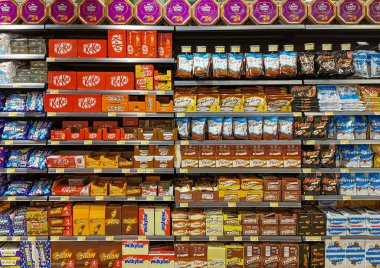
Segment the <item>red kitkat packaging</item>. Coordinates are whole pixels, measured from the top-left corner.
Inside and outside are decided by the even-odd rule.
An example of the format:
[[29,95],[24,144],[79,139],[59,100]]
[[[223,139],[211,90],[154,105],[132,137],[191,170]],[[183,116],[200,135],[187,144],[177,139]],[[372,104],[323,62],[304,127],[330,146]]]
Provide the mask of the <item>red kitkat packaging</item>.
[[74,112],[101,112],[101,95],[99,94],[90,94],[88,95],[85,94],[81,95],[75,95],[73,96],[74,100]]
[[108,57],[113,58],[126,58],[127,56],[127,32],[124,30],[108,30]]
[[107,40],[91,40],[79,39],[78,42],[78,57],[81,58],[106,58],[107,56]]
[[158,33],[158,57],[161,58],[172,58],[172,33]]
[[106,73],[104,72],[78,72],[77,75],[77,89],[80,90],[104,90],[106,87]]
[[127,31],[127,57],[132,58],[139,58],[141,55],[141,31]]
[[133,90],[134,88],[134,73],[132,72],[107,72],[106,75],[106,87],[104,87],[108,90]]
[[157,31],[142,31],[142,42],[141,57],[144,58],[156,58],[157,56]]
[[76,88],[76,72],[66,71],[63,72],[59,71],[49,71],[48,74],[48,87],[49,89],[60,90],[65,90],[63,89],[70,90],[75,90]]
[[76,58],[77,56],[77,40],[73,39],[50,39],[49,42],[49,57],[55,57],[60,58],[64,57],[69,58]]
[[45,112],[73,112],[74,110],[74,102],[73,95],[67,94],[45,94],[44,99],[44,106]]

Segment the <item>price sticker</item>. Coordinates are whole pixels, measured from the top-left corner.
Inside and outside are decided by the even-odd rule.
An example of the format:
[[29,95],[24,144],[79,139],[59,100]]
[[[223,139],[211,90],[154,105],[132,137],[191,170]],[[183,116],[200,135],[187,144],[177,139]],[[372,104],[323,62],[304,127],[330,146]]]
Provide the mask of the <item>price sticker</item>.
[[119,140],[121,141],[117,141],[117,145],[125,145],[126,143],[126,141],[124,140]]
[[13,88],[20,88],[23,86],[20,84],[13,84]]
[[55,168],[55,173],[64,173],[65,171],[65,169],[63,168],[57,168],[56,170]]
[[14,236],[10,239],[12,239],[12,241],[20,241],[21,239],[21,237],[19,236]]
[[93,143],[93,141],[91,140],[84,140],[84,144],[87,145],[92,145]]
[[340,237],[338,236],[332,236],[332,240],[335,241],[340,241]]
[[106,241],[114,241],[114,239],[115,241],[114,236],[106,236]]
[[51,145],[59,145],[60,143],[60,141],[50,141]]
[[315,44],[313,43],[305,43],[304,45],[304,49],[307,51],[311,51],[315,50]]
[[182,236],[181,239],[181,241],[189,241],[189,236]]
[[50,240],[53,241],[59,241],[59,239],[60,241],[59,236],[50,236]]
[[7,236],[0,236],[0,241],[7,241]]
[[59,94],[59,90],[49,90],[49,93],[52,94]]
[[217,239],[218,241],[217,236],[209,236],[208,239],[209,237],[209,241],[217,241]]
[[155,94],[160,95],[166,95],[166,94],[165,90],[159,90],[155,92],[157,93]]
[[234,239],[234,241],[242,241],[242,237],[240,236],[235,236]]
[[314,200],[314,196],[305,196],[304,198],[306,201],[310,201]]
[[300,112],[294,112],[293,115],[295,117],[302,117],[302,113]]
[[255,242],[259,241],[259,237],[257,236],[250,236],[250,241],[254,241]]
[[374,115],[380,115],[380,112],[373,112]]
[[14,117],[18,116],[18,113],[16,112],[9,112],[8,115],[10,117]]
[[7,168],[6,171],[6,173],[10,174],[14,174],[15,173],[15,169],[13,168]]
[[149,145],[150,143],[150,141],[143,140],[139,142],[142,144],[140,145]]
[[146,200],[147,198],[147,201],[154,201],[155,199],[155,197],[153,196],[147,196]]
[[7,201],[16,201],[16,196],[9,196],[8,198],[7,196]]
[[140,235],[139,237],[138,235],[138,239],[139,241],[143,241],[147,240],[146,236],[144,236]]
[[180,141],[180,144],[183,145],[188,145],[191,143],[187,140],[183,141]]
[[93,173],[102,173],[102,169],[97,168],[99,169],[95,169],[94,168]]
[[327,51],[331,51],[332,49],[332,44],[322,44],[322,50]]
[[104,200],[104,196],[96,196],[95,199],[97,201],[103,201]]
[[182,169],[181,167],[180,172],[181,173],[188,173],[188,169]]
[[61,196],[60,199],[60,201],[69,201],[69,196]]
[[86,239],[86,237],[84,236],[78,236],[77,239],[77,241],[85,241]]
[[149,92],[147,90],[143,90],[139,93],[142,95],[148,95]]
[[206,53],[206,46],[196,46],[196,49],[197,53]]
[[146,171],[146,169],[142,168],[137,168],[137,173],[145,173]]
[[152,168],[147,168],[145,171],[145,173],[151,173],[149,174],[154,173],[154,169]]
[[188,203],[180,203],[180,207],[183,208],[187,208],[188,207]]
[[48,59],[47,57],[47,62],[55,62],[55,58],[53,57],[49,57]]
[[260,51],[260,45],[250,45],[250,52],[255,53],[261,52]]
[[145,117],[146,115],[146,113],[137,113],[137,115],[135,116],[140,117]]
[[185,117],[185,113],[177,113],[177,117]]
[[131,169],[122,169],[122,173],[131,173]]
[[47,115],[49,117],[55,117],[57,115],[56,112],[48,112]]
[[171,201],[172,199],[172,197],[170,196],[163,196],[163,200],[166,201]]
[[276,209],[279,205],[279,203],[277,202],[270,202],[270,207],[275,207]]
[[191,53],[191,46],[181,46],[181,52],[184,53]]
[[348,168],[341,168],[340,171],[342,173],[349,173],[350,172]]
[[230,46],[230,51],[233,53],[240,53],[240,46]]
[[346,51],[352,50],[351,49],[351,44],[349,43],[344,43],[346,44],[341,44],[341,50]]
[[136,197],[132,196],[126,198],[128,199],[126,200],[131,201],[135,201],[136,199]]
[[228,204],[228,207],[236,207],[236,203],[234,202],[228,202],[227,206]]
[[352,200],[352,197],[348,195],[343,195],[342,199],[343,197],[343,200],[349,201]]
[[305,142],[307,143],[305,144],[310,145],[315,145],[315,140],[310,140]]
[[36,237],[34,236],[30,236],[26,239],[29,241],[36,241]]
[[215,46],[215,52],[218,53],[225,53],[225,47],[223,46]]
[[325,112],[324,115],[329,116],[333,116],[334,114],[334,112]]
[[319,236],[306,236],[305,239],[307,241],[317,242],[321,241],[321,237]]
[[277,52],[278,50],[278,45],[268,45],[268,51],[271,52]]
[[303,171],[303,173],[310,173],[313,171],[309,168],[304,168]]
[[116,112],[108,112],[108,117],[116,117]]
[[340,140],[340,144],[349,144],[349,140]]
[[294,45],[290,44],[286,44],[288,45],[284,45],[284,51],[290,52],[294,51]]

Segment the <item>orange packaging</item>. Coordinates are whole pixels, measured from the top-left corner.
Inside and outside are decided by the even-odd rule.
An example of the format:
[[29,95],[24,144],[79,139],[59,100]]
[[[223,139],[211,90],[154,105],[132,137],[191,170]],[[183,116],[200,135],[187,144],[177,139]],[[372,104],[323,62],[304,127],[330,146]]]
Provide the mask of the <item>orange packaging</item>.
[[48,74],[48,89],[61,90],[67,89],[68,90],[75,90],[76,88],[76,72],[66,71],[68,72],[54,71],[49,71]]
[[46,94],[44,97],[44,106],[45,112],[73,112],[74,110],[74,102],[73,95],[67,94]]
[[74,112],[101,112],[101,107],[102,109],[101,102],[101,95],[99,94],[90,94],[88,95],[84,94],[82,95],[75,95],[73,96],[74,102]]
[[154,74],[154,67],[153,65],[145,64],[143,65],[136,65],[135,68],[135,77],[136,79],[141,78],[152,78],[153,80]]
[[79,39],[78,42],[78,57],[81,58],[107,58],[107,40],[103,40]]
[[129,112],[145,112],[145,98],[142,102],[141,96],[130,96],[129,107]]
[[252,145],[251,148],[250,153],[251,151],[250,162],[250,167],[253,168],[266,168],[267,166],[267,149],[266,145]]
[[154,88],[153,77],[147,77],[143,78],[136,78],[136,90],[153,90]]
[[77,89],[80,90],[104,90],[106,87],[106,73],[104,72],[77,72]]
[[121,130],[117,128],[103,128],[103,140],[113,141],[117,141],[120,140],[121,136]]
[[284,166],[284,146],[282,145],[267,145],[267,167],[270,168],[276,167],[283,168]]
[[200,145],[199,148],[199,168],[215,168],[216,166],[216,150],[215,146],[211,145]]
[[84,140],[85,138],[85,131],[84,129],[72,128],[67,128],[66,130],[67,136],[67,140]]
[[108,57],[111,58],[126,58],[127,56],[127,32],[124,30],[108,30]]
[[102,112],[128,112],[129,106],[129,104],[127,103],[102,103]]
[[173,110],[173,101],[168,98],[170,97],[164,96],[159,96],[159,98],[157,98],[156,105],[156,112],[172,112]]
[[142,31],[141,35],[142,41],[141,57],[144,58],[156,58],[157,56],[157,31]]
[[134,88],[134,73],[132,72],[107,72],[106,75],[106,90],[133,90]]
[[236,168],[249,168],[250,166],[250,156],[251,154],[249,146],[243,145],[236,145],[235,147],[234,145],[233,156],[233,167]]
[[227,145],[216,145],[216,167],[223,168],[232,168],[233,166],[233,146]]
[[141,31],[127,31],[127,57],[130,58],[139,58],[141,55]]
[[156,95],[146,95],[145,98],[145,111],[148,112],[156,112]]
[[172,33],[158,33],[158,57],[161,58],[172,58]]
[[119,104],[124,103],[122,104],[127,104],[129,100],[129,96],[127,95],[118,95],[114,94],[112,95],[102,95],[102,104]]
[[87,140],[102,140],[102,132],[103,128],[91,127],[90,128],[86,128],[84,129],[85,137],[84,139]]
[[77,40],[73,39],[50,39],[49,42],[49,57],[66,58],[76,58],[78,49]]

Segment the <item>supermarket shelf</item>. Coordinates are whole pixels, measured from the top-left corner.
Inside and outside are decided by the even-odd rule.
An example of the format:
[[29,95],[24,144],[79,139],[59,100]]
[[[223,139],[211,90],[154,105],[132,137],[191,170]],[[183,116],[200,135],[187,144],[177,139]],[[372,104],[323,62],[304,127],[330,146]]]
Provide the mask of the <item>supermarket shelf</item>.
[[306,79],[308,80],[304,80],[304,84],[309,85],[338,85],[357,84],[380,84],[380,79]]
[[0,199],[0,201],[47,201],[48,199],[48,197],[46,196],[1,196]]
[[307,145],[325,145],[336,144],[340,145],[353,144],[380,144],[380,140],[373,140],[367,139],[369,140],[308,140],[302,141],[302,144]]
[[296,174],[302,173],[302,169],[298,168],[177,168],[175,173],[183,173],[181,174],[190,173],[194,174],[203,173],[229,174],[246,173],[298,173]]
[[136,174],[134,173],[147,174],[153,173],[162,174],[174,174],[174,169],[168,168],[146,168],[148,169],[142,168],[49,168],[47,173],[54,173],[52,174],[63,173],[96,173],[101,174],[99,173],[108,174]]
[[149,236],[129,235],[105,236],[97,236],[91,235],[93,236],[50,236],[50,241],[121,241],[130,239],[133,240],[139,240],[158,241],[174,241],[174,237],[172,236],[148,235]]
[[176,144],[185,145],[270,145],[275,144],[300,145],[302,141],[298,140],[200,140],[202,141],[194,140],[183,140],[179,141],[175,141]]
[[245,86],[252,85],[302,85],[302,80],[176,80],[178,81],[174,81],[174,86],[240,86],[247,85]]
[[159,202],[165,202],[174,201],[174,196],[144,196],[146,197],[138,196],[49,196],[48,200],[51,201],[105,201],[117,201],[122,202],[131,201],[136,202],[134,201],[141,202],[152,202],[150,201]]
[[7,54],[3,55],[0,55],[0,60],[40,60],[45,59],[45,54]]
[[365,111],[335,111],[333,112],[304,112],[304,115],[307,116],[321,116],[325,115],[327,116],[331,116],[336,115],[334,116],[345,115],[376,115],[380,114],[379,112]]
[[314,168],[302,168],[302,172],[305,173],[364,173],[380,173],[380,168]]
[[159,26],[127,25],[61,25],[47,24],[49,25],[45,25],[45,29],[48,30],[62,30],[66,31],[81,30],[86,30],[84,31],[93,30],[97,30],[95,31],[104,30],[146,30],[167,31],[174,31],[174,26]]
[[0,241],[48,241],[49,239],[49,237],[47,236],[0,236]]
[[221,111],[219,112],[178,112],[176,113],[176,117],[212,117],[214,116],[219,117],[246,117],[253,116],[266,117],[270,117],[274,116],[279,117],[283,116],[286,117],[301,117],[303,113],[299,112],[225,112]]
[[0,112],[0,117],[45,117],[45,115],[44,113],[34,112]]
[[237,207],[245,208],[252,207],[272,207],[293,208],[298,208],[302,206],[300,202],[200,202],[194,203],[196,202],[185,203],[187,202],[177,203],[176,201],[176,207],[179,208],[216,208]]
[[308,242],[315,242],[324,241],[329,239],[334,241],[347,240],[362,240],[360,239],[367,240],[380,240],[380,236],[375,236],[357,235],[352,235],[350,236],[303,236],[302,239],[303,241]]
[[305,29],[305,25],[245,25],[241,26],[176,26],[175,28],[176,32],[201,32],[214,31],[212,32],[219,31],[255,31],[266,30],[264,31],[273,30],[282,30],[280,31],[289,30],[301,30]]
[[339,195],[323,195],[317,196],[307,195],[303,195],[302,198],[306,201],[329,201],[348,200],[358,200],[362,201],[371,200],[380,200],[380,196],[362,195],[363,196]]
[[50,146],[57,145],[174,145],[174,141],[162,141],[156,140],[152,141],[138,140],[126,140],[112,141],[92,140],[67,140],[65,141],[48,141],[48,145],[52,145]]
[[129,95],[173,95],[175,91],[169,90],[160,90],[156,91],[156,90],[151,91],[145,90],[56,90],[50,89],[46,91],[46,93],[51,94],[108,94]]
[[107,63],[111,64],[120,63],[149,63],[154,64],[165,63],[170,64],[175,62],[174,58],[55,58],[49,57],[45,59],[48,62],[74,63]]
[[25,30],[44,30],[45,28],[45,26],[43,25],[0,25],[0,31],[8,31]]
[[13,174],[13,173],[18,174],[43,174],[47,173],[47,169],[41,169],[43,170],[37,169],[19,168],[0,168],[0,174],[4,173]]
[[41,89],[45,88],[45,83],[9,83],[5,84],[0,84],[0,89],[16,88],[25,89]]
[[0,145],[22,145],[33,146],[42,145],[46,145],[47,141],[45,140],[36,141],[30,140],[0,140]]
[[202,242],[213,241],[230,242],[237,241],[266,242],[302,242],[302,237],[300,236],[176,236],[175,239],[177,241],[187,241]]
[[305,25],[306,30],[322,30],[326,31],[333,30],[375,30],[380,30],[380,26],[378,25]]
[[104,112],[86,113],[64,112],[48,112],[46,117],[157,117],[174,118],[174,113],[153,113],[135,112],[137,113],[131,112],[110,112],[108,113]]

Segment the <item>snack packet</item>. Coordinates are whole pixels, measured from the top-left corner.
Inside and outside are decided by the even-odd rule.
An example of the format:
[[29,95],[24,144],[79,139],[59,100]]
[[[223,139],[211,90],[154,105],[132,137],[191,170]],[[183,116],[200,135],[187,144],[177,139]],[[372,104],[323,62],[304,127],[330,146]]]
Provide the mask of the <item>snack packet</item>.
[[370,115],[369,117],[370,135],[370,139],[380,139],[380,117],[375,115]]
[[189,54],[179,54],[177,58],[177,68],[176,77],[179,78],[186,79],[190,79],[192,78],[193,62],[193,56]]
[[313,129],[311,135],[311,139],[327,139],[328,133],[328,117],[326,116],[322,116],[318,117],[314,117],[313,125]]
[[235,139],[242,140],[247,140],[248,138],[248,125],[247,118],[245,117],[241,118],[234,118],[234,131],[233,129]]
[[354,76],[358,78],[368,78],[370,77],[369,62],[368,55],[368,51],[356,51],[354,52],[353,53],[353,63],[355,72]]
[[224,79],[228,77],[228,58],[227,54],[213,54],[212,57],[212,63],[213,73],[213,77],[217,79]]
[[307,168],[319,168],[320,166],[320,145],[306,145],[308,146],[304,146],[302,152],[302,167]]
[[233,130],[233,118],[231,117],[226,117],[222,119],[224,120],[223,121],[222,134],[223,139],[228,140],[232,140],[234,139]]
[[189,140],[190,138],[190,119],[188,118],[177,118],[176,121],[179,137],[184,140]]
[[313,124],[313,117],[311,116],[307,116],[309,117],[296,117],[294,120],[294,138],[297,139],[308,140],[310,137],[312,132]]
[[27,137],[28,130],[30,126],[30,122],[28,121],[10,121],[5,123],[2,135],[1,134],[1,139],[4,140],[25,140]]
[[303,52],[299,53],[299,75],[305,77],[314,77],[315,73],[315,53],[313,52]]
[[282,140],[292,140],[293,138],[293,117],[280,117],[278,122],[279,134],[279,139]]
[[194,140],[203,140],[205,139],[206,129],[206,123],[207,119],[202,117],[198,118],[192,118],[191,123],[191,139]]
[[349,168],[356,168],[360,167],[360,156],[358,151],[357,150],[358,148],[351,145],[341,145],[339,149],[340,157],[340,162],[342,167]]
[[263,139],[266,140],[277,140],[278,138],[278,117],[265,117],[263,121]]
[[321,157],[320,162],[322,168],[335,168],[336,166],[335,160],[336,158],[335,154],[336,152],[336,146],[334,145],[323,145],[321,146],[320,159]]
[[[367,118],[366,116],[354,116],[354,138],[358,140],[365,140],[367,137],[367,127],[368,123]],[[379,130],[380,132],[380,127]],[[379,137],[380,139],[380,136]]]
[[253,140],[261,140],[263,136],[263,118],[261,117],[249,117],[248,120],[248,130],[249,138]]
[[264,69],[263,54],[261,53],[247,53],[245,54],[246,58],[246,78],[249,79],[258,78],[262,76],[264,76]]
[[18,149],[12,148],[10,152],[6,167],[9,168],[26,168],[27,166],[27,161],[31,152],[31,149],[29,148]]
[[279,53],[280,69],[281,76],[288,78],[296,77],[297,75],[297,52],[294,52],[282,51]]
[[336,61],[334,52],[328,51],[322,51],[324,52],[319,52],[317,53],[316,62],[317,69],[316,73],[317,77],[332,77],[336,75],[337,73]]
[[376,78],[380,77],[380,53],[374,52],[371,51],[369,55],[370,65],[370,78]]
[[336,133],[337,139],[347,139],[349,140],[354,139],[354,117],[352,116],[334,116],[336,128]]
[[265,77],[271,78],[275,78],[280,76],[280,62],[278,54],[264,54],[263,59],[264,57],[264,63]]
[[228,56],[228,77],[232,79],[240,79],[241,75],[242,75],[244,58],[243,54],[237,53],[238,54],[233,53],[229,53]]
[[211,54],[207,53],[194,53],[193,58],[193,76],[194,78],[201,79],[208,78],[210,74]]
[[219,117],[212,117],[207,119],[207,129],[208,139],[211,140],[219,140],[222,138],[222,134],[223,118]]
[[342,78],[344,78],[352,76],[355,72],[354,66],[353,64],[352,51],[341,51],[336,53],[335,52],[337,70],[337,74]]

